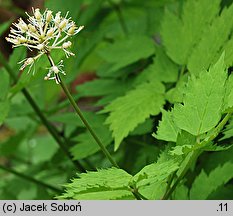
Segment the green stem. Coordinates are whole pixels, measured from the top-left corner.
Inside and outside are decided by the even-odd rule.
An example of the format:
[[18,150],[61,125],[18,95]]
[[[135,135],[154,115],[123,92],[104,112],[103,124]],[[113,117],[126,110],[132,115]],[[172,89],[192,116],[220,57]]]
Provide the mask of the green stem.
[[113,0],[108,0],[109,4],[113,7],[116,12],[117,15],[123,31],[126,36],[128,35],[128,31],[127,26],[124,19],[120,6],[112,1]]
[[[195,151],[190,153],[187,157],[189,157],[189,159],[187,163],[179,175],[175,182],[171,188],[169,187],[162,199],[165,200],[169,198],[176,188],[179,183],[183,178],[186,174],[190,167],[202,152],[201,150],[195,150]],[[209,137],[201,142],[196,144],[200,149],[203,145],[203,147],[215,139],[224,127],[230,118],[231,118],[233,110],[232,112],[227,113],[225,117],[222,120],[217,126]]]
[[60,189],[46,183],[40,181],[36,179],[29,176],[23,174],[19,172],[14,170],[1,165],[0,164],[0,169],[1,169],[8,172],[13,174],[27,181],[29,181],[38,185],[39,186],[46,188],[47,188],[56,192],[57,193],[62,193],[62,189],[61,191]]
[[[59,133],[55,127],[50,124],[45,116],[33,99],[28,91],[24,88],[21,91],[33,109],[47,129],[56,141],[61,149],[70,160],[81,172],[85,172],[85,170],[79,162],[73,160],[72,156],[66,147],[66,146],[62,139],[60,138]],[[17,78],[14,73],[10,66],[8,64],[5,58],[1,52],[0,53],[0,61],[5,68],[6,70],[9,74],[14,82],[17,82]]]
[[191,152],[190,155],[187,155],[190,157],[187,163],[176,180],[172,187],[170,188],[169,189],[165,194],[162,199],[162,200],[166,200],[169,199],[169,198],[172,194],[176,188],[179,183],[183,178],[186,174],[190,167],[197,158],[199,156],[200,152],[198,151],[193,151],[195,152]]
[[114,167],[119,167],[106,148],[102,143],[94,131],[91,127],[90,125],[83,115],[80,109],[74,100],[65,84],[61,78],[62,77],[59,77],[61,81],[60,84],[63,90],[70,102],[73,107],[86,127],[89,131],[92,136],[95,140],[105,155]]
[[[60,85],[62,88],[64,92],[71,104],[74,109],[86,127],[92,136],[99,146],[102,151],[111,163],[114,166],[118,168],[120,168],[119,167],[106,148],[100,140],[99,138],[91,127],[87,120],[85,118],[80,109],[73,98],[67,87],[59,75],[60,74],[56,74],[56,75],[60,81]],[[50,63],[52,67],[56,65],[54,63],[49,53],[47,53],[47,56]]]

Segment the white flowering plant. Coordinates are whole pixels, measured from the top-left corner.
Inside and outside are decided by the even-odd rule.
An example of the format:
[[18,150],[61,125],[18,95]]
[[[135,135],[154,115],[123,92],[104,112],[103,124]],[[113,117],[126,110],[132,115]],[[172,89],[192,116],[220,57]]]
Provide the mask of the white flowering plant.
[[63,50],[67,58],[75,54],[69,50],[72,44],[70,38],[78,33],[82,30],[84,26],[77,27],[74,21],[73,22],[69,16],[68,18],[68,12],[63,18],[60,11],[55,14],[50,10],[46,10],[41,14],[40,9],[36,8],[37,9],[32,8],[33,16],[26,13],[28,17],[27,23],[21,18],[19,18],[18,22],[13,24],[14,28],[11,28],[9,36],[5,38],[9,42],[13,44],[13,47],[25,46],[30,50],[36,50],[38,54],[36,56],[27,58],[21,61],[23,64],[19,70],[23,70],[29,65],[29,72],[37,60],[43,55],[48,55],[49,59],[52,64],[47,75],[43,78],[46,80],[55,80],[58,85],[60,82],[59,76],[56,74],[61,73],[65,75],[63,68],[63,60],[56,64],[53,60],[50,55],[51,52],[58,49]]
[[[184,0],[180,1],[130,0],[46,0],[40,1],[26,0],[16,0],[11,4],[29,2],[26,14],[20,10],[11,10],[14,15],[6,24],[0,24],[0,35],[5,39],[0,54],[0,146],[0,198],[7,199],[102,199],[116,200],[135,199],[139,200],[158,199],[232,199],[233,164],[232,160],[233,148],[233,77],[232,73],[233,59],[233,22],[232,18],[233,6],[230,1],[212,0]],[[9,13],[12,7],[5,8]]]

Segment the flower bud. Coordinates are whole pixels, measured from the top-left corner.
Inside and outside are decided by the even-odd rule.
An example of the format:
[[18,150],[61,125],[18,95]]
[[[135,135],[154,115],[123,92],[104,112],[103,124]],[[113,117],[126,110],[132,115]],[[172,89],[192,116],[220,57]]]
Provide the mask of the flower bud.
[[72,43],[70,41],[66,41],[68,42],[63,43],[62,47],[65,49],[69,48],[70,46],[71,48]]
[[66,19],[63,19],[59,25],[59,28],[62,30],[66,27],[67,23],[68,23]]
[[16,45],[19,45],[20,43],[21,42],[17,39],[10,38],[6,37],[6,39],[7,41]]
[[20,18],[18,25],[19,28],[23,33],[27,31],[28,29],[28,27],[26,23],[21,19]]
[[38,44],[37,47],[37,49],[42,50],[44,49],[44,45],[42,44]]
[[46,16],[46,21],[49,22],[52,20],[52,11],[50,10],[48,10]]
[[18,39],[20,43],[26,43],[27,41],[28,40],[24,37],[22,36]]
[[35,60],[31,57],[29,57],[25,62],[24,64],[27,65],[29,65],[33,63],[34,61]]
[[59,70],[57,66],[54,66],[50,69],[56,74],[60,73],[59,72]]
[[68,35],[74,35],[75,31],[77,27],[73,24],[69,29],[68,31]]
[[36,26],[34,26],[30,24],[29,23],[28,27],[31,32],[35,33],[37,31],[35,27]]
[[52,37],[54,33],[54,29],[52,28],[47,31],[47,36]]
[[61,12],[58,12],[58,14],[57,12],[54,20],[55,24],[57,24],[57,26],[60,22],[61,17],[60,16]]
[[21,66],[20,70],[24,70],[27,66],[32,64],[34,61],[35,60],[31,57],[30,57],[26,59],[27,60],[23,62],[25,63]]
[[36,8],[38,9],[35,9],[34,15],[37,20],[41,20],[41,16],[40,9]]

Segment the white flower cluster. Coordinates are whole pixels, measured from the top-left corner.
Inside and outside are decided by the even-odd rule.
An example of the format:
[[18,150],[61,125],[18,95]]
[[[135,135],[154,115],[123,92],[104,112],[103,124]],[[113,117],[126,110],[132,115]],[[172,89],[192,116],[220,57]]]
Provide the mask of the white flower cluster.
[[[44,54],[48,55],[54,49],[60,49],[64,51],[67,57],[74,55],[69,49],[72,44],[68,39],[82,30],[84,26],[77,27],[75,23],[70,19],[72,18],[67,18],[68,12],[65,17],[61,17],[61,12],[57,12],[54,16],[52,11],[47,9],[44,13],[41,13],[39,9],[33,9],[33,15],[31,16],[26,13],[28,17],[28,24],[20,18],[17,23],[14,23],[15,28],[11,28],[9,36],[5,38],[9,42],[13,44],[13,47],[24,46],[31,50],[34,49],[38,51],[38,53],[35,57],[31,57],[26,59],[22,61],[23,63],[21,70],[25,70],[25,67],[29,66],[29,72],[32,67],[35,61],[37,60]],[[65,74],[62,68],[63,66],[61,62],[56,66],[53,62],[49,62],[54,64],[49,69],[49,73],[45,76],[45,80],[55,79],[58,84],[59,82],[56,75],[60,72],[63,74]]]

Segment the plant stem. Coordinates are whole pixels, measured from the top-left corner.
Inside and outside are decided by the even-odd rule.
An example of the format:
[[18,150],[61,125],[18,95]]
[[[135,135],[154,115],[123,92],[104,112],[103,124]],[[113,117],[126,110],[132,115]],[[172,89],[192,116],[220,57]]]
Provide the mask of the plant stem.
[[77,105],[70,93],[68,89],[62,79],[59,77],[61,81],[60,84],[64,92],[68,98],[71,104],[82,121],[91,134],[92,136],[95,140],[105,155],[111,163],[114,166],[119,168],[119,167],[106,148],[102,143],[94,131],[91,127],[90,125],[83,115],[80,109]]
[[[119,167],[106,148],[100,140],[99,138],[90,125],[82,113],[80,109],[73,98],[67,87],[59,75],[60,74],[56,74],[56,75],[60,81],[60,83],[59,83],[68,99],[69,99],[70,103],[82,121],[92,136],[99,146],[102,151],[111,163],[114,166],[118,168],[120,168]],[[55,65],[52,58],[51,57],[49,53],[47,53],[47,56],[50,63],[53,68]]]
[[0,164],[0,169],[1,169],[8,172],[13,174],[27,181],[29,181],[45,188],[47,188],[54,191],[58,193],[62,193],[62,189],[61,191],[60,189],[46,183],[40,181],[36,179],[29,176],[23,174],[19,172],[14,170],[1,165]]
[[128,35],[128,29],[123,16],[120,6],[112,1],[113,0],[108,0],[109,4],[112,5],[112,6],[116,12],[117,15],[123,31],[126,36]]
[[[186,174],[192,164],[198,157],[201,153],[202,151],[199,149],[198,149],[194,151],[189,153],[190,154],[186,157],[190,157],[187,163],[184,168],[179,175],[175,182],[171,188],[169,187],[162,199],[165,200],[169,198],[176,188],[179,183],[183,178]],[[232,113],[233,111],[231,111],[226,114],[226,115],[222,120],[217,126],[212,133],[208,138],[203,140],[201,143],[197,143],[196,145],[200,148],[205,146],[216,138],[221,131],[232,115]]]
[[196,151],[190,153],[190,157],[189,160],[183,170],[180,174],[171,188],[169,188],[169,189],[165,194],[162,199],[163,200],[167,200],[171,195],[174,191],[179,183],[183,178],[186,174],[193,162],[196,160],[200,153],[197,149]]
[[[60,138],[59,133],[55,127],[49,123],[47,119],[43,113],[33,99],[28,91],[24,88],[21,91],[33,109],[40,119],[41,121],[53,137],[56,141],[64,153],[77,168],[78,169],[82,172],[85,172],[85,170],[79,162],[73,160],[72,156],[66,147],[66,146],[62,139]],[[17,82],[17,78],[9,65],[6,60],[2,53],[0,51],[0,61],[5,68],[6,70],[9,74],[14,82]]]

